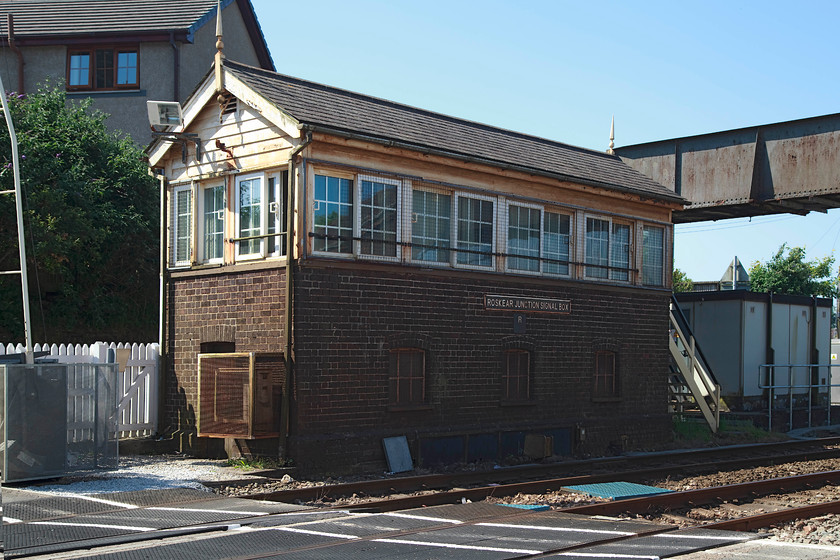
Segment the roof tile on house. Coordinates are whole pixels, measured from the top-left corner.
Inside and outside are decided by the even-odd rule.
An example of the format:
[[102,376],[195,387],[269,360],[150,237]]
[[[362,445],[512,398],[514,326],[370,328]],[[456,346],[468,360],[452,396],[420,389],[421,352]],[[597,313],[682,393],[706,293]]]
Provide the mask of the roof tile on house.
[[[135,32],[176,29],[188,29],[210,11],[215,12],[216,0],[8,0],[0,0],[0,14],[12,13],[14,17],[14,27],[16,37],[94,33]],[[0,33],[7,35],[7,20],[3,16],[0,20]],[[222,4],[230,4],[229,0]]]
[[668,201],[684,202],[680,196],[623,163],[619,157],[448,116],[389,101],[319,84],[226,60],[224,67],[268,100],[302,124],[325,128],[341,133],[359,134],[385,141],[401,142],[419,150],[439,151],[454,157],[460,156],[517,168],[534,173]]

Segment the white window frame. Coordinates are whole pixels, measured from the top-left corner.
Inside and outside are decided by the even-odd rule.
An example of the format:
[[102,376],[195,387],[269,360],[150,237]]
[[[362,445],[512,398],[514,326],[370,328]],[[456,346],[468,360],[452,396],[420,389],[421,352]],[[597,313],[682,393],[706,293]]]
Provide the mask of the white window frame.
[[453,266],[455,259],[454,242],[453,235],[456,233],[453,225],[456,221],[454,216],[455,198],[457,194],[455,191],[435,188],[424,188],[415,186],[408,189],[409,194],[408,199],[410,203],[409,209],[411,218],[408,222],[406,236],[413,244],[413,225],[418,218],[413,206],[413,192],[420,191],[449,197],[449,247],[445,249],[436,249],[448,251],[449,255],[449,259],[442,261],[433,261],[413,258],[413,247],[409,247],[408,258],[410,262],[424,266],[449,268]]
[[[397,179],[387,178],[378,176],[358,174],[354,179],[355,185],[353,196],[353,251],[355,256],[361,259],[367,259],[382,262],[391,262],[402,261],[402,236],[403,222],[402,218],[403,198],[403,182]],[[361,215],[362,209],[361,198],[363,181],[394,185],[397,189],[396,196],[396,218],[394,255],[381,255],[362,253],[362,245]]]
[[[357,227],[356,202],[358,187],[357,176],[347,173],[343,173],[331,170],[314,169],[311,176],[312,180],[311,194],[307,196],[311,210],[311,224],[309,232],[313,234],[316,232],[316,203],[320,202],[315,200],[315,194],[316,188],[315,184],[318,175],[330,178],[349,180],[351,184],[352,191],[350,200],[351,210],[351,235],[356,236]],[[351,252],[323,251],[315,248],[314,237],[311,246],[312,254],[316,256],[335,257],[354,257],[355,241],[350,241]]]
[[[274,220],[276,237],[267,237],[264,239],[266,248],[265,250],[268,257],[283,257],[284,246],[282,233],[286,226],[287,219],[283,214],[283,208],[287,201],[283,196],[284,187],[283,180],[283,173],[282,170],[278,172],[266,174],[265,183],[265,209],[262,230],[264,234],[268,234],[271,221]],[[270,186],[271,179],[274,179],[274,209],[269,201]],[[275,247],[276,244],[277,250],[269,250],[268,247]]]
[[[452,264],[454,268],[459,268],[475,270],[496,270],[497,262],[496,256],[497,238],[499,234],[498,224],[499,220],[498,210],[500,205],[498,197],[476,194],[468,192],[460,192],[456,191],[453,207],[454,216],[452,221],[453,233],[453,255]],[[458,238],[459,216],[460,203],[462,198],[490,201],[493,206],[492,213],[493,217],[491,246],[490,253],[491,261],[489,266],[466,263],[458,263],[458,256],[460,247]],[[501,234],[506,237],[506,233]]]
[[[628,235],[627,248],[627,271],[611,268],[609,270],[609,280],[616,283],[629,284],[633,283],[635,273],[632,269],[634,268],[634,257],[635,253],[634,249],[635,233],[635,229],[632,221],[619,219],[610,219],[610,237],[609,253],[610,265],[612,268],[614,256],[613,251],[614,245],[613,241],[615,236],[614,231],[615,226],[618,225],[627,228]],[[626,279],[613,278],[613,275],[622,273],[626,273],[627,277]]]
[[[265,174],[261,173],[237,176],[235,180],[234,191],[235,198],[234,203],[234,210],[235,214],[234,225],[234,238],[238,239],[242,237],[241,228],[241,196],[240,191],[242,183],[259,180],[260,188],[259,187],[260,199],[259,205],[260,213],[260,236],[264,232],[265,212],[267,184]],[[256,252],[246,253],[242,253],[242,244],[251,242],[235,241],[235,253],[237,261],[241,261],[259,259],[265,257],[266,244],[264,239],[257,239],[258,249]]]
[[[198,238],[200,241],[198,245],[201,262],[211,264],[223,262],[224,256],[224,245],[225,231],[224,227],[225,221],[225,215],[228,205],[226,187],[224,181],[220,184],[209,184],[199,189],[200,194],[198,202]],[[222,204],[222,208],[215,212],[221,212],[222,230],[222,256],[211,258],[207,256],[205,221],[206,205],[205,200],[206,192],[216,188],[221,188],[223,193]]]
[[541,260],[541,273],[550,277],[566,278],[574,276],[575,264],[573,264],[575,260],[575,215],[573,212],[565,211],[546,206],[543,209],[541,236],[541,250],[540,255],[542,259],[553,259],[553,256],[546,255],[545,230],[547,219],[547,214],[555,214],[565,216],[569,219],[568,243],[567,268],[567,273],[545,271],[546,264],[556,264],[554,263],[549,263],[545,260]]
[[[171,237],[170,266],[174,268],[188,267],[192,265],[193,242],[194,236],[194,223],[195,217],[194,190],[192,185],[173,187],[171,198]],[[179,216],[181,216],[179,201],[179,193],[187,192],[190,195],[187,204],[189,211],[189,223],[187,227],[186,240],[187,241],[185,258],[179,258],[178,247],[178,243],[180,238],[184,237],[183,228],[179,228]]]
[[[633,220],[628,219],[624,219],[589,213],[585,213],[581,231],[583,242],[583,278],[592,281],[619,284],[634,284],[634,273],[632,269],[634,264],[634,240],[635,229]],[[596,266],[586,261],[588,242],[586,230],[587,226],[587,222],[589,218],[608,223],[607,255],[606,272],[606,276],[602,277],[592,276],[587,274],[587,267]],[[628,250],[628,262],[627,279],[614,279],[613,274],[618,271],[612,268],[613,262],[614,237],[613,230],[614,224],[621,225],[627,227],[629,231]]]
[[[517,274],[542,275],[542,263],[543,241],[545,210],[544,205],[536,204],[513,200],[507,200],[504,206],[505,216],[505,225],[503,234],[505,241],[505,272],[509,272]],[[523,256],[513,255],[511,251],[509,234],[510,232],[510,206],[515,206],[524,208],[537,209],[540,213],[538,236],[539,248],[537,255],[533,259],[537,264],[537,270],[531,270],[512,268],[510,265],[511,260],[518,258],[532,260],[532,258]]]
[[[639,241],[641,252],[641,265],[640,284],[652,287],[667,287],[667,278],[666,273],[667,267],[668,241],[669,237],[667,235],[669,228],[663,225],[647,223],[642,223],[640,229],[640,237]],[[655,284],[645,283],[645,268],[644,257],[645,253],[644,238],[644,232],[645,228],[658,229],[662,232],[661,261],[662,263],[659,282]]]

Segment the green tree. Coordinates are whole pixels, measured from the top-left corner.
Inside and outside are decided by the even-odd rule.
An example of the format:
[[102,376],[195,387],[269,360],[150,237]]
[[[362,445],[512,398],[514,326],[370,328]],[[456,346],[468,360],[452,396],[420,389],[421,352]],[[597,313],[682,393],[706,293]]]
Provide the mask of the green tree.
[[[91,342],[97,339],[138,341],[157,337],[159,197],[155,180],[148,175],[143,153],[127,136],[107,132],[104,123],[107,115],[90,109],[90,100],[68,102],[63,86],[44,86],[30,95],[7,94],[19,145],[33,338],[53,342]],[[19,277],[1,276],[0,287],[0,341],[22,341],[23,335]],[[0,252],[0,270],[19,268],[14,198],[9,196],[0,198],[0,233],[5,241]],[[4,118],[0,121],[0,190],[14,189],[10,141]]]
[[694,285],[693,280],[688,277],[684,272],[677,268],[674,268],[672,278],[672,289],[674,293],[676,293],[692,291]]
[[749,269],[751,290],[758,292],[769,292],[785,294],[812,296],[834,297],[836,293],[837,278],[831,275],[834,261],[834,257],[827,256],[810,262],[805,262],[805,249],[800,247],[788,248],[786,244],[782,244],[778,250],[766,264],[755,262]]

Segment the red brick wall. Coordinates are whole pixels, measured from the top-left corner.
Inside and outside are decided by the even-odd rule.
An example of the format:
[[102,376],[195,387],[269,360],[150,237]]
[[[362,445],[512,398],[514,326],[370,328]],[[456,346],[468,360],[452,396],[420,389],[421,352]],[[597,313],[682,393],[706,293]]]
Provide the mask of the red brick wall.
[[[602,454],[610,449],[650,447],[670,436],[670,420],[667,413],[668,329],[668,292],[602,287],[587,284],[465,272],[408,270],[384,266],[364,268],[357,264],[321,266],[309,260],[295,280],[296,422],[290,446],[293,454],[310,469],[381,469],[384,464],[381,437],[407,435],[416,459],[419,438],[510,431],[585,427],[585,439],[574,449],[579,453]],[[399,340],[414,336],[427,345],[428,409],[403,412],[388,410],[388,350]],[[527,405],[505,406],[501,400],[502,349],[516,344],[532,349],[532,400]],[[484,310],[484,295],[495,294],[571,300],[571,315],[527,314],[526,334],[513,335],[514,312]],[[612,402],[592,402],[592,378],[595,346],[613,348],[618,354],[622,398]]]
[[285,268],[268,269],[198,276],[177,276],[170,279],[167,294],[167,344],[169,355],[166,389],[166,416],[171,429],[194,430],[197,393],[197,358],[201,343],[217,341],[234,342],[236,352],[280,352],[284,351],[285,303]]
[[[289,455],[303,471],[380,471],[386,467],[382,437],[406,435],[416,462],[421,440],[444,437],[567,429],[576,437],[578,426],[585,429],[585,439],[573,442],[574,453],[598,455],[624,449],[650,448],[670,437],[670,418],[667,412],[668,330],[668,292],[596,286],[592,284],[456,271],[431,271],[395,266],[309,260],[295,274],[295,368]],[[171,427],[189,431],[195,427],[194,409],[197,395],[197,356],[202,341],[233,339],[237,351],[283,351],[284,269],[279,269],[173,278],[168,293],[169,371],[166,404]],[[390,348],[409,344],[427,349],[428,406],[422,410],[400,411],[389,409],[388,374]],[[507,405],[501,401],[502,350],[516,345],[531,350],[532,398],[527,404]],[[513,334],[514,312],[484,310],[484,296],[490,294],[571,300],[571,315],[526,313],[526,334]],[[611,403],[591,400],[595,349],[610,348],[617,352],[622,398]]]

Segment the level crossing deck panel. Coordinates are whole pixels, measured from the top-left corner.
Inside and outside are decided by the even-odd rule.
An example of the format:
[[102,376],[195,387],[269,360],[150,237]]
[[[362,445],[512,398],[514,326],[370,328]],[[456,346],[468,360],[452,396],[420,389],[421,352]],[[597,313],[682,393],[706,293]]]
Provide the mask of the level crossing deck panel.
[[[39,523],[23,522],[5,525],[7,558],[56,558],[68,551],[78,550],[85,557],[106,560],[157,559],[211,560],[216,558],[307,559],[323,558],[408,559],[502,559],[563,553],[563,558],[593,558],[581,554],[631,554],[656,558],[742,541],[752,535],[704,530],[682,531],[644,521],[586,517],[549,511],[535,512],[490,504],[486,502],[448,505],[385,513],[368,513],[334,510],[329,511],[198,493],[165,491],[161,494],[101,495],[109,503],[93,502],[82,496],[45,496],[34,500],[31,494],[3,497],[9,507],[45,507],[41,513],[30,511],[27,516]],[[118,549],[100,548],[120,544]],[[100,509],[93,513],[90,502]],[[180,495],[185,501],[173,503]]]

